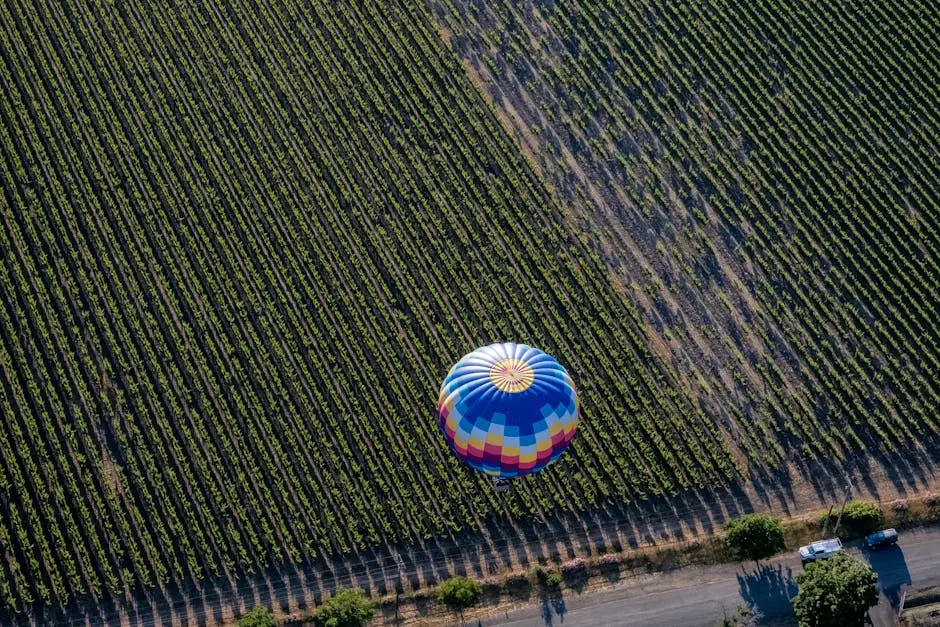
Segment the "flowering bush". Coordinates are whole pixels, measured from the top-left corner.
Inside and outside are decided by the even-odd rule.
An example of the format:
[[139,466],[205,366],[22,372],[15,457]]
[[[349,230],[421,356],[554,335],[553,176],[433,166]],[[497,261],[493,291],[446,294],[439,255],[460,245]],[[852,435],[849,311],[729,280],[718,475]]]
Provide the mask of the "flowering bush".
[[586,570],[586,561],[582,558],[579,557],[565,562],[561,565],[562,572],[566,575],[575,574]]
[[909,504],[906,498],[900,498],[895,500],[891,503],[891,507],[893,511],[900,513],[907,512],[909,509]]

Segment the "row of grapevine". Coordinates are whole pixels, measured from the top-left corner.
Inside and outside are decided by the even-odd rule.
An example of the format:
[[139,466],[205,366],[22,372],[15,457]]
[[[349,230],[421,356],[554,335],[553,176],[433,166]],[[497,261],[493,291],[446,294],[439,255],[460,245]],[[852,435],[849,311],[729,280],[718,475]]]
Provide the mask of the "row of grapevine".
[[[652,307],[640,313],[666,340],[679,335],[670,353],[688,378],[705,381],[699,399],[726,415],[728,430],[754,466],[787,464],[805,457],[851,456],[864,449],[893,450],[915,440],[936,443],[940,340],[935,321],[938,301],[938,162],[935,148],[938,131],[936,73],[938,20],[917,1],[887,7],[865,3],[858,5],[722,1],[664,7],[639,0],[623,4],[473,2],[430,0],[426,3],[472,71],[484,78],[521,142],[533,144],[540,170],[582,214],[605,228],[595,245],[618,252],[606,259],[644,289],[654,301],[671,303],[671,312]],[[578,190],[586,187],[599,191],[589,199]]]
[[[436,33],[427,13],[412,3],[250,2],[130,3],[33,1],[0,6],[0,136],[0,382],[0,543],[0,596],[9,610],[209,575],[236,576],[277,562],[322,559],[381,543],[454,532],[497,515],[520,516],[629,500],[717,483],[737,472],[718,427],[678,389],[672,372],[653,357],[636,311],[516,149]],[[434,420],[435,390],[451,362],[478,345],[506,338],[535,344],[562,358],[582,389],[585,414],[580,436],[564,462],[499,498],[445,450]]]

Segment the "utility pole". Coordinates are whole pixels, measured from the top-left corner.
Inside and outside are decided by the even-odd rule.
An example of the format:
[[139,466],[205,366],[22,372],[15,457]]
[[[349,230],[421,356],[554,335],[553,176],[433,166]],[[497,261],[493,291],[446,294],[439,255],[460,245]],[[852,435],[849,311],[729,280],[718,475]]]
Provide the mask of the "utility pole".
[[834,534],[837,533],[839,527],[841,522],[841,519],[850,496],[853,488],[853,485],[850,478],[848,474],[845,475],[846,483],[845,488],[846,492],[844,501],[833,532]]
[[824,537],[827,535],[828,525],[831,518],[831,514],[833,507],[834,509],[834,504],[830,506],[829,510],[825,519],[823,531],[822,535]]
[[396,551],[394,554],[399,573],[399,580],[396,586],[395,621],[395,625],[399,624],[399,600],[400,594],[403,589],[403,580],[405,572],[405,564],[399,552]]

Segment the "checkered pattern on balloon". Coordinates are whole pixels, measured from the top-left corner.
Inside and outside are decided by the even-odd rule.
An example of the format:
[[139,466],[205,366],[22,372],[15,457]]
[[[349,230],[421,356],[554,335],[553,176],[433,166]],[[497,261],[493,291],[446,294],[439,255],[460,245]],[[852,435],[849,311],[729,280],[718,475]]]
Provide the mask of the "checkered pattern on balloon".
[[555,359],[539,349],[522,344],[502,343],[480,348],[463,357],[450,371],[441,387],[438,403],[439,426],[451,449],[470,466],[493,477],[512,478],[536,472],[558,458],[568,446],[576,431],[579,409],[577,391],[568,373]]

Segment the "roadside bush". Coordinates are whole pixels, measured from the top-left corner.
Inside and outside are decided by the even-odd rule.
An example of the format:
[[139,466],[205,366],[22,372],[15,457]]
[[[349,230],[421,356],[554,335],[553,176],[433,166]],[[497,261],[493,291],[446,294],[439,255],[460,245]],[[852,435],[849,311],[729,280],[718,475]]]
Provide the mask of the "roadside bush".
[[930,507],[937,506],[940,502],[940,497],[931,491],[926,491],[923,497],[924,504]]
[[562,575],[558,572],[547,569],[541,565],[538,565],[532,570],[539,585],[550,590],[559,588],[562,582]]
[[439,596],[439,601],[456,611],[461,611],[474,605],[478,602],[482,592],[481,588],[476,582],[463,576],[455,576],[448,580],[441,586]]
[[614,580],[619,578],[620,571],[622,562],[620,556],[613,554],[604,554],[595,562],[600,573],[610,580]]
[[536,581],[540,584],[544,584],[546,578],[548,574],[548,572],[543,565],[538,564],[532,569],[532,573],[535,577]]
[[327,627],[359,627],[372,619],[374,612],[373,608],[363,590],[358,589],[339,589],[328,599],[323,602],[316,613],[316,619],[318,623]]
[[907,499],[903,498],[895,499],[891,504],[891,509],[895,512],[901,514],[907,513],[910,507]]
[[782,528],[778,520],[770,516],[761,514],[750,514],[728,521],[725,525],[726,534],[724,541],[725,547],[729,554],[738,560],[752,560],[756,563],[760,559],[764,559],[773,555],[784,548],[785,544]]
[[505,576],[504,581],[504,585],[507,587],[521,587],[530,584],[530,579],[527,573],[521,572],[514,572]]
[[852,501],[846,507],[843,516],[842,521],[848,531],[860,535],[864,535],[873,532],[880,528],[883,522],[883,514],[876,504],[870,501]]
[[551,572],[546,576],[544,586],[551,590],[555,590],[559,589],[562,583],[562,574],[555,572]]
[[275,624],[273,613],[268,608],[261,606],[255,606],[238,620],[237,627],[273,627]]
[[585,574],[587,569],[587,561],[579,557],[562,563],[561,568],[562,572],[566,577],[577,576]]

